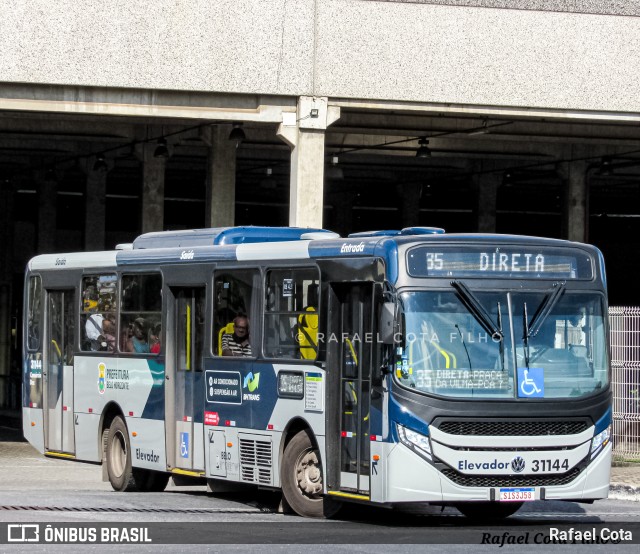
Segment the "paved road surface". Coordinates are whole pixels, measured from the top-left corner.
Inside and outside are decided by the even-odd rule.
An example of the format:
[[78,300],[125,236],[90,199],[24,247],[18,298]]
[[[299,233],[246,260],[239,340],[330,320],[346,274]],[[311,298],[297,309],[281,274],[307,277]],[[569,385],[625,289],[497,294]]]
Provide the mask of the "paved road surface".
[[[415,552],[437,547],[423,543],[442,542],[437,548],[447,552],[477,552],[484,532],[517,536],[529,533],[531,543],[536,532],[548,532],[550,527],[570,526],[578,529],[591,528],[604,522],[612,528],[626,527],[635,530],[636,539],[640,539],[640,501],[604,500],[591,505],[560,502],[535,502],[527,504],[503,524],[490,527],[473,524],[452,508],[421,507],[402,511],[350,505],[338,520],[308,520],[278,512],[279,497],[276,493],[261,492],[208,495],[203,487],[176,487],[171,482],[164,493],[117,493],[101,480],[102,471],[100,466],[43,457],[25,442],[0,442],[0,522],[42,523],[67,522],[76,525],[98,525],[121,523],[159,525],[164,537],[183,537],[184,542],[209,542],[180,548],[184,552],[242,552],[247,551],[264,552],[264,544],[269,544],[269,552],[297,552],[301,550],[340,552],[371,552],[371,544],[394,544],[393,552]],[[141,552],[176,551],[173,545],[137,545],[130,551]],[[638,552],[636,545],[596,545],[589,548],[621,551]],[[65,546],[65,552],[101,548],[125,551],[125,546],[94,546]],[[54,546],[32,546],[28,547],[28,552],[53,551]],[[518,549],[534,548],[540,553],[551,546],[518,546]],[[241,548],[237,543],[261,543]],[[408,543],[423,544],[418,551]],[[445,544],[468,541],[473,544]],[[287,541],[295,546],[277,544]],[[193,528],[186,523],[198,523]]]

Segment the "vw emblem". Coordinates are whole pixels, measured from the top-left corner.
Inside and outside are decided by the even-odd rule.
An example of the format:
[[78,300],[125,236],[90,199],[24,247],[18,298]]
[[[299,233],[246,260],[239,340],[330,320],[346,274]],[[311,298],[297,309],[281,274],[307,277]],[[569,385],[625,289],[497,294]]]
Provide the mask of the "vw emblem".
[[523,471],[525,467],[525,461],[522,457],[518,456],[517,457],[513,459],[511,463],[511,467],[514,472],[518,473]]

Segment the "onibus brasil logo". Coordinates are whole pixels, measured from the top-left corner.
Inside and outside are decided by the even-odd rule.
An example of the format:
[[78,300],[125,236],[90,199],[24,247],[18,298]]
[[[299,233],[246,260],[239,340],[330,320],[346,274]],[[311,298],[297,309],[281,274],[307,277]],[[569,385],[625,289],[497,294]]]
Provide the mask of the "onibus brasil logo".
[[249,400],[260,401],[260,394],[256,393],[259,386],[259,381],[260,373],[256,373],[255,375],[250,371],[245,377],[243,384],[243,389],[247,389],[249,392],[243,394],[243,400]]

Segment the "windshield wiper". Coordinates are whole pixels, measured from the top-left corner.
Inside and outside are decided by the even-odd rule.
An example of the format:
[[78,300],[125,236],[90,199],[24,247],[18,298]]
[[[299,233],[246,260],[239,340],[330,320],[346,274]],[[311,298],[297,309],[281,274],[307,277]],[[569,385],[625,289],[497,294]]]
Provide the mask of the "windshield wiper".
[[465,306],[468,310],[480,324],[485,331],[487,331],[495,342],[501,342],[504,337],[502,329],[493,322],[489,314],[468,287],[461,281],[453,280],[450,285],[454,287],[460,296]]
[[469,365],[469,369],[472,370],[472,364],[468,349],[465,342],[463,334],[458,324],[454,324],[457,329],[461,339],[462,343],[463,346],[466,353]]
[[[501,371],[504,371],[505,367],[504,358],[504,341],[501,340],[499,344],[499,350],[501,367]],[[503,333],[502,328],[502,319],[501,306],[500,302],[497,302],[497,322],[500,333]]]
[[528,303],[524,302],[523,307],[523,340],[524,354],[525,368],[529,369],[530,356],[529,337],[531,336],[528,319],[527,304]]
[[530,324],[528,320],[527,307],[526,301],[523,306],[523,337],[525,364],[529,369],[530,354],[529,349],[529,338],[536,336],[544,322],[559,300],[567,283],[563,281],[553,284],[554,289],[544,298],[537,311],[534,315]]
[[560,299],[566,285],[566,281],[564,281],[553,284],[554,290],[546,296],[533,317],[531,322],[527,327],[528,337],[532,336],[536,336],[545,320]]

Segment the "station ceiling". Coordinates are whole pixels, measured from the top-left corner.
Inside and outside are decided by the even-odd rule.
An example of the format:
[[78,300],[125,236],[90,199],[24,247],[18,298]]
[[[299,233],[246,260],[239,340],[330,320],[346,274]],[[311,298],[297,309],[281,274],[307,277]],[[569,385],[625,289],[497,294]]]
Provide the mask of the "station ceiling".
[[[326,141],[327,164],[337,155],[346,180],[392,179],[401,183],[406,178],[424,180],[434,176],[452,176],[479,172],[483,162],[493,162],[498,169],[535,176],[539,169],[553,169],[555,164],[571,161],[580,156],[597,165],[603,157],[611,156],[615,175],[634,178],[640,163],[640,130],[636,122],[581,121],[558,118],[550,121],[537,118],[515,120],[497,117],[469,117],[374,111],[342,108],[340,119],[327,130]],[[107,117],[46,113],[0,112],[0,170],[4,174],[25,174],[39,168],[54,168],[63,171],[73,165],[77,159],[101,153],[117,168],[137,165],[130,148],[133,143],[145,141],[153,142],[157,137],[166,136],[172,154],[169,165],[182,169],[198,170],[206,156],[206,145],[199,139],[198,126],[217,123],[137,118]],[[275,125],[245,123],[243,127],[247,138],[238,148],[238,181],[250,183],[252,177],[262,177],[261,170],[271,166],[277,179],[288,174],[289,149],[276,135]],[[416,158],[420,138],[427,138],[430,157]],[[571,148],[577,145],[584,150],[577,155]],[[380,172],[378,167],[387,167],[389,172]]]

